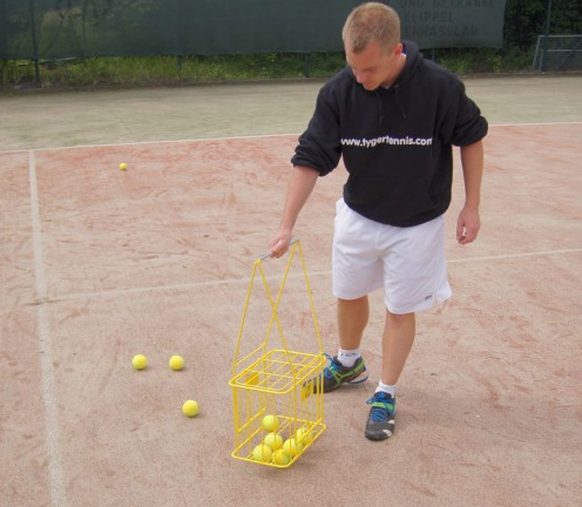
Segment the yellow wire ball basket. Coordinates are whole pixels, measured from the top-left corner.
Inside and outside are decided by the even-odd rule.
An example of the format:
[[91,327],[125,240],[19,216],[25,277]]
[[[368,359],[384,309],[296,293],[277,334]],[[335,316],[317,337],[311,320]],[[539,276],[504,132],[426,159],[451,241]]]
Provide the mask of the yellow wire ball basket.
[[[234,447],[232,457],[245,461],[278,468],[290,467],[310,447],[325,430],[323,394],[323,369],[325,361],[315,310],[304,257],[299,240],[291,243],[288,259],[277,294],[273,297],[263,265],[268,256],[258,259],[253,266],[232,366],[232,377],[229,383],[232,389],[234,422]],[[312,318],[317,352],[313,353],[290,350],[279,314],[284,289],[296,257],[300,261],[305,287],[306,297]],[[245,333],[249,308],[257,278],[263,286],[269,315],[265,319],[266,332],[260,344],[250,344],[251,351],[244,356],[242,352],[242,344]],[[278,335],[278,340],[271,335]]]

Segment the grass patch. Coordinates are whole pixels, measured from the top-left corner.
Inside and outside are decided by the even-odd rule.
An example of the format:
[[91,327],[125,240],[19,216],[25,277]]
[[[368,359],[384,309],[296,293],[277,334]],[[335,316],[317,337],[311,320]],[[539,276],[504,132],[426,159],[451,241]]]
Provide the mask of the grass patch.
[[[39,68],[42,88],[88,88],[118,86],[142,86],[216,82],[221,81],[248,81],[277,79],[328,78],[344,67],[345,63],[343,53],[325,53],[297,54],[268,53],[260,54],[194,56],[179,57],[169,56],[131,57],[107,57],[41,62]],[[459,75],[486,73],[507,73],[531,70],[532,52],[508,51],[497,49],[483,48],[479,49],[457,49],[425,50],[425,56],[436,61]],[[27,60],[2,60],[0,64],[0,75],[3,89],[16,89],[36,86],[35,64]]]
[[[507,50],[488,48],[473,48],[469,49],[442,49],[434,52],[433,59],[456,74],[465,75],[488,73],[498,74],[503,73],[511,73],[527,71],[531,70],[533,58],[533,52],[525,51],[520,51],[516,49],[505,51]],[[427,56],[432,56],[429,52]]]

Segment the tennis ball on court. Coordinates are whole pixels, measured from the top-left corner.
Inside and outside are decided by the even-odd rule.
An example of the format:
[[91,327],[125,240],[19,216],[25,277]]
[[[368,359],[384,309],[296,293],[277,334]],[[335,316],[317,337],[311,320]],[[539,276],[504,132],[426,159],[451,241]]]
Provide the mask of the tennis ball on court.
[[287,465],[291,461],[291,457],[289,455],[286,451],[282,449],[277,449],[273,454],[273,455],[272,459],[275,464],[282,465]]
[[295,438],[297,442],[302,444],[305,446],[309,444],[313,441],[313,433],[306,427],[302,427],[297,430],[295,434]]
[[169,361],[169,365],[172,370],[177,371],[181,370],[184,366],[184,360],[181,356],[177,355],[172,355]]
[[182,410],[184,414],[188,417],[195,417],[199,412],[199,407],[197,402],[193,400],[187,400],[183,405]]
[[276,416],[272,415],[266,415],[262,420],[262,426],[264,430],[269,432],[273,432],[277,430],[279,426],[279,422]]
[[283,438],[279,433],[273,432],[269,432],[265,437],[263,441],[264,444],[268,446],[273,450],[276,450],[280,448],[283,444]]
[[272,457],[272,452],[271,448],[267,445],[263,444],[258,444],[253,450],[252,456],[255,461],[266,462],[270,461]]
[[120,170],[124,171],[127,170],[127,164],[125,162],[121,162],[119,166]]
[[303,444],[299,442],[293,437],[286,440],[283,444],[282,449],[292,457],[295,456],[301,452],[303,448]]
[[143,370],[147,365],[147,359],[144,355],[138,354],[139,355],[135,355],[132,359],[132,366],[137,370]]

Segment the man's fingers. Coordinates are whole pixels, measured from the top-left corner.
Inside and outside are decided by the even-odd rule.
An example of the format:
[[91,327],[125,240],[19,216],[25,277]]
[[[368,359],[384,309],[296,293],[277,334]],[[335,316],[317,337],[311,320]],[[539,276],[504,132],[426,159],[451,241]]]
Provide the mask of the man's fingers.
[[478,229],[468,229],[464,226],[457,235],[457,239],[459,244],[467,244],[473,242],[476,238],[478,234]]
[[283,239],[279,239],[271,248],[271,255],[276,258],[280,257],[286,252],[287,248],[286,243]]

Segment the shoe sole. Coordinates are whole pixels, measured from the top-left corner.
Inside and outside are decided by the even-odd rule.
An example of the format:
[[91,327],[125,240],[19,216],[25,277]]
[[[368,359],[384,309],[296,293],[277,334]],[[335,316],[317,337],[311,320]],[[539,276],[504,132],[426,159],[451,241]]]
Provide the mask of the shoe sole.
[[[391,437],[393,434],[391,431],[390,434],[387,434],[383,431],[379,433],[371,433],[365,432],[365,437],[370,440],[373,441],[380,441],[385,440]],[[385,430],[388,431],[390,430]]]

